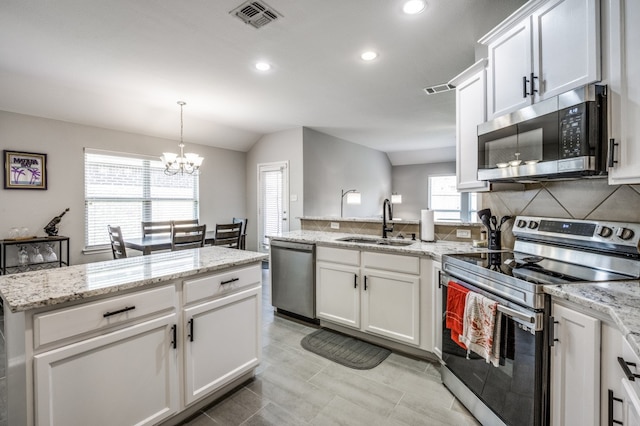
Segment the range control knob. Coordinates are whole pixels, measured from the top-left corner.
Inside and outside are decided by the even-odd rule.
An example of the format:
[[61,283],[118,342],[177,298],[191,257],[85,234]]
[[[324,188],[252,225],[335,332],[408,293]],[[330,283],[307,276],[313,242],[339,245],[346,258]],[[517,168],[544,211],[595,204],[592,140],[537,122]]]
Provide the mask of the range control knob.
[[534,221],[530,221],[528,225],[529,230],[530,229],[534,229],[538,228],[538,222]]
[[613,230],[609,227],[603,226],[599,226],[596,231],[597,235],[602,236],[600,237],[607,238],[609,237],[613,234]]
[[627,240],[631,239],[634,235],[634,231],[630,229],[622,227],[620,227],[616,233],[616,236],[623,240]]
[[519,228],[524,228],[526,225],[526,221],[521,219],[517,221],[516,226]]

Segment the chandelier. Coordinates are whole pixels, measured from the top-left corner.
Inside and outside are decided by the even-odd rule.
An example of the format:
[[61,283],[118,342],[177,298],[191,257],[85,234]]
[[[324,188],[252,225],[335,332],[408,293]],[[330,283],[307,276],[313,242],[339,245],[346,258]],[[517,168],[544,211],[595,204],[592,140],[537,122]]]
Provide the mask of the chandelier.
[[194,153],[190,153],[184,154],[183,131],[183,108],[186,103],[182,101],[178,101],[177,104],[180,105],[180,142],[179,146],[180,150],[179,154],[164,152],[161,159],[165,166],[164,172],[166,175],[185,174],[183,173],[192,174],[197,173],[204,159],[205,158],[201,157]]

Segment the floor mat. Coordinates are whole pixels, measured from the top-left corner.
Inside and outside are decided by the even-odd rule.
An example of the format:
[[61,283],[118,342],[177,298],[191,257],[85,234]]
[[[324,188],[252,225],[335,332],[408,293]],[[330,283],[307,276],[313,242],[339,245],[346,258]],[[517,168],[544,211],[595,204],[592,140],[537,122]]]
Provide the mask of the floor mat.
[[320,329],[304,337],[301,341],[301,346],[305,349],[342,365],[355,369],[365,370],[373,368],[382,362],[390,355],[391,351],[386,349],[340,333],[325,329]]

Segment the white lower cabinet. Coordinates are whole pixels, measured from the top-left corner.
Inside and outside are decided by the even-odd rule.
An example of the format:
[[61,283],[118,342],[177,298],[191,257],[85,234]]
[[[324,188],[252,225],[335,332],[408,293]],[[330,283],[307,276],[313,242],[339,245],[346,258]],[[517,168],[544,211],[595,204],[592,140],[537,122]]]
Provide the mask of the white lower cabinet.
[[419,345],[419,301],[420,277],[406,274],[392,273],[385,271],[363,268],[364,286],[361,293],[362,301],[362,327],[364,331],[415,345]]
[[184,332],[185,362],[185,404],[189,404],[230,382],[258,365],[261,353],[260,332],[261,288],[257,286],[222,298],[199,304],[184,310],[185,328]]
[[[316,267],[317,309],[316,307],[317,317],[337,323],[346,326],[356,328],[360,328],[360,310],[359,267],[331,263],[319,261]],[[321,246],[317,251],[321,251]]]
[[[611,396],[614,399],[611,401],[612,409],[612,415],[611,419],[622,423],[615,423],[613,424],[632,425],[640,425],[640,384],[639,380],[640,370],[640,359],[625,339],[621,339],[623,343],[618,348],[621,352],[620,357],[622,362],[616,360],[615,364],[619,372],[618,376],[619,382],[617,383],[618,387]],[[621,363],[627,367],[624,372]],[[610,424],[607,418],[607,423],[603,424]],[[611,360],[612,365],[615,360]]]
[[551,406],[551,425],[569,425],[594,426],[599,425],[600,417],[600,377],[598,373],[600,366],[600,320],[558,304],[554,303],[552,307],[555,340],[551,352],[551,384],[550,388]]
[[88,425],[151,425],[177,412],[179,405],[177,352],[174,347],[176,314],[172,313],[158,318],[127,327],[116,331],[39,354],[34,357],[36,424],[41,425],[81,426]]
[[[196,401],[206,402],[207,396],[212,399],[234,385],[234,381],[248,376],[261,360],[261,291],[262,271],[258,264],[196,276],[192,279],[67,307],[16,314],[8,322],[13,359],[17,353],[23,358],[24,372],[10,365],[10,370],[21,372],[12,377],[14,395],[25,394],[22,406],[10,405],[10,424],[59,426],[112,425],[152,425],[180,417]],[[15,346],[23,343],[22,354]],[[23,337],[15,338],[19,332]]]
[[419,257],[372,252],[324,247],[318,247],[316,271],[317,307],[316,311],[318,318],[365,332],[416,346],[420,345],[420,261]]

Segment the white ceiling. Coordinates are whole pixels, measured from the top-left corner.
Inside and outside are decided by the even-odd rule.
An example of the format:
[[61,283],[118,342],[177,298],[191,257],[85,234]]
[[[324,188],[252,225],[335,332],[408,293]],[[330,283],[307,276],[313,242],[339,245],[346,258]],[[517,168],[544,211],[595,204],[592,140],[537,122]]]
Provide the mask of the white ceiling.
[[[393,165],[453,161],[455,108],[453,91],[427,97],[422,88],[448,81],[475,61],[476,40],[523,4],[525,0],[428,0],[428,10],[414,17],[401,13],[402,0],[267,0],[283,17],[257,30],[228,13],[244,0],[47,0],[0,0],[0,110],[179,140],[179,99],[187,102],[184,111],[184,141],[246,152],[264,134],[304,126],[388,153]],[[358,57],[366,49],[377,50],[379,57],[368,64]],[[255,61],[266,60],[274,67],[265,73],[254,70]]]

